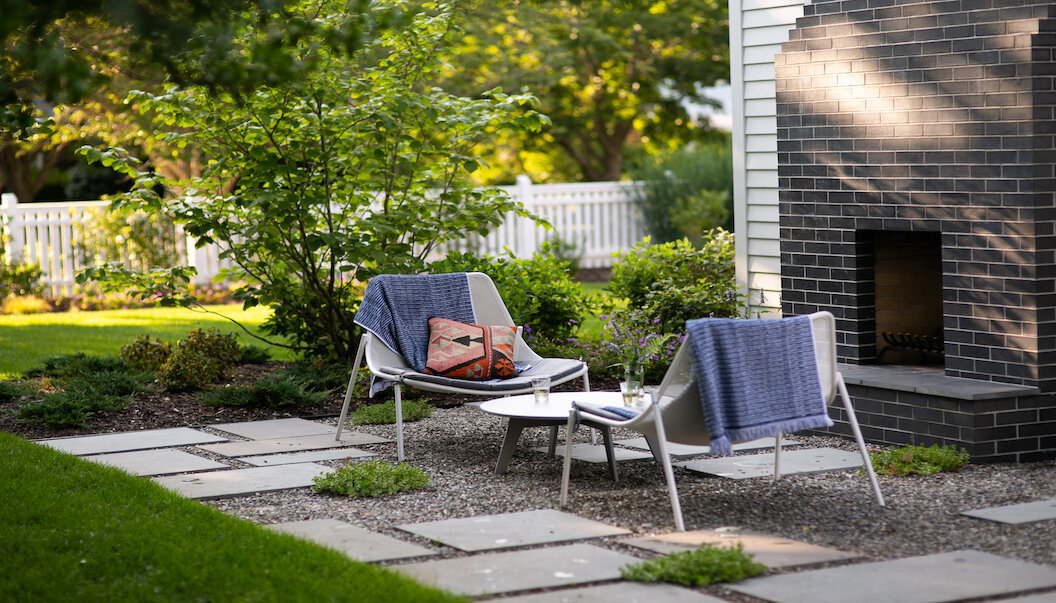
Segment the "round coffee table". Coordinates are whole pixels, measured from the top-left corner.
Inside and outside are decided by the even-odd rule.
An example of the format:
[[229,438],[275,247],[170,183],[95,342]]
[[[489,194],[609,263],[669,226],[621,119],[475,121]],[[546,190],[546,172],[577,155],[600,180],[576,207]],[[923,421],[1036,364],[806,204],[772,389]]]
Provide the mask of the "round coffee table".
[[[480,409],[488,414],[509,418],[504,439],[496,466],[496,476],[505,473],[523,429],[527,427],[544,426],[551,427],[548,457],[553,457],[555,452],[557,427],[567,423],[572,402],[576,401],[599,405],[622,405],[622,395],[618,392],[551,392],[547,403],[536,403],[533,394],[518,395],[489,400],[480,404]],[[613,480],[617,479],[610,427],[601,428],[603,434],[610,474]]]

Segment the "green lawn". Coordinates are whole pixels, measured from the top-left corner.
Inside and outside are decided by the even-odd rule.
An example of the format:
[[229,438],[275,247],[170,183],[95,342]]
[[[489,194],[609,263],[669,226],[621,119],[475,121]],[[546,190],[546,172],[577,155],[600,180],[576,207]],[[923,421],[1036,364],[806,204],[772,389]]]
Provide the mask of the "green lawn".
[[4,500],[0,521],[0,559],[4,559],[0,580],[0,601],[352,601],[373,602],[458,601],[462,599],[417,583],[390,570],[352,561],[341,553],[231,517],[199,503],[181,497],[144,478],[82,460],[0,432],[0,500]]
[[[207,329],[214,327],[223,332],[238,332],[241,344],[265,345],[245,334],[234,324],[218,316],[182,308],[148,308],[141,309],[0,316],[0,381],[18,378],[23,371],[39,364],[43,359],[59,355],[81,352],[91,355],[118,356],[121,346],[131,342],[137,335],[146,334],[174,343],[195,328]],[[238,304],[207,307],[241,322],[258,333],[260,325],[270,315],[268,309],[259,306],[244,312]],[[292,355],[285,349],[271,347],[272,359],[293,359]]]

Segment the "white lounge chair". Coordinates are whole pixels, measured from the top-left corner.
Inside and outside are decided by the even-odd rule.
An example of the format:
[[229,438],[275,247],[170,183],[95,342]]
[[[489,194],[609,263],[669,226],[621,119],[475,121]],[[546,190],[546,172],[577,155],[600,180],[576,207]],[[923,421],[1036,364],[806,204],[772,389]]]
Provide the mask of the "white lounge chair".
[[[618,419],[602,410],[595,415],[590,407],[579,407],[578,420],[587,425],[599,427],[617,427],[638,432],[645,436],[658,462],[662,467],[667,485],[676,527],[680,532],[685,529],[681,508],[667,447],[667,442],[690,445],[708,445],[710,441],[707,426],[692,368],[692,352],[687,338],[677,353],[660,386],[654,391],[651,404],[639,415],[630,419]],[[839,394],[863,460],[873,492],[879,505],[885,505],[842,375],[836,370],[835,323],[833,315],[827,311],[810,315],[814,341],[814,357],[821,382],[822,395],[826,405],[832,404]],[[563,508],[567,503],[571,462],[572,430],[577,419],[577,409],[573,407],[569,418],[561,486],[560,504]],[[776,436],[774,479],[780,478],[781,433]]]
[[[485,396],[493,398],[532,392],[532,377],[549,376],[553,386],[582,377],[585,392],[590,390],[586,364],[579,360],[541,357],[524,343],[519,327],[514,352],[514,363],[528,362],[532,367],[512,378],[496,381],[476,381],[438,376],[417,372],[410,367],[405,359],[368,331],[363,334],[352,369],[338,424],[336,439],[340,439],[354,391],[358,373],[364,359],[373,377],[394,382],[397,425],[397,459],[402,462],[404,458],[401,387],[406,386],[425,391]],[[466,273],[475,316],[475,323],[484,326],[513,326],[514,321],[490,277],[482,273]],[[556,426],[551,432],[551,447],[556,436]]]

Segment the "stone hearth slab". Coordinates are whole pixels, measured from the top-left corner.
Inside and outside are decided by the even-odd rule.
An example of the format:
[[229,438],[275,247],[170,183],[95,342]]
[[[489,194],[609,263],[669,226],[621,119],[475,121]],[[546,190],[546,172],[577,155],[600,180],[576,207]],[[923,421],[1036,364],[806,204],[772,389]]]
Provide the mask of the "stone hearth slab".
[[743,547],[744,552],[754,556],[755,560],[771,568],[782,568],[855,559],[857,555],[815,545],[756,533],[720,529],[718,530],[703,530],[657,535],[644,538],[636,538],[623,541],[628,544],[664,555],[693,550],[702,545],[730,548],[739,544]]
[[244,457],[236,459],[255,466],[270,466],[287,464],[360,458],[374,456],[376,453],[369,452],[354,448],[347,447],[343,448],[317,450],[294,453]]
[[946,553],[881,562],[861,564],[752,579],[723,586],[729,589],[777,603],[843,603],[851,599],[859,603],[939,603],[1011,594],[1056,586],[1056,569],[976,551],[955,551]]
[[228,457],[235,457],[260,455],[355,446],[391,442],[390,439],[358,432],[344,431],[340,442],[334,440],[334,434],[325,434],[266,440],[256,440],[229,442],[220,444],[199,446],[204,450]]
[[622,582],[598,586],[559,590],[511,597],[502,599],[502,603],[681,603],[722,603],[724,601],[689,589],[669,584],[650,584],[635,582]]
[[206,458],[170,448],[84,456],[85,460],[119,468],[138,476],[150,476],[221,469],[226,469],[230,466]]
[[587,544],[569,545],[428,561],[398,566],[391,568],[425,583],[467,596],[477,596],[574,585],[621,578],[619,568],[639,560],[631,556]]
[[1001,523],[1016,524],[1036,522],[1056,519],[1056,499],[1050,499],[1041,501],[1004,506],[963,512],[964,515]]
[[298,536],[344,553],[353,559],[366,562],[384,561],[439,554],[438,552],[418,545],[406,542],[333,519],[312,520],[272,524],[266,526],[280,532]]
[[[594,445],[587,443],[573,444],[572,458],[576,460],[593,463],[607,463],[607,458],[604,446],[600,445]],[[614,448],[615,461],[620,462],[633,460],[652,459],[652,455],[648,453],[618,448]],[[565,447],[559,444],[556,448],[556,453],[558,457],[564,457]],[[533,448],[533,450],[545,453],[549,450],[547,446]]]
[[188,498],[196,499],[217,498],[311,486],[314,477],[329,472],[331,468],[312,463],[299,464],[197,473],[152,478],[155,482]]
[[[667,444],[669,453],[674,457],[685,457],[710,454],[710,446],[694,446],[672,443]],[[761,449],[773,448],[775,444],[775,438],[769,437],[731,445],[734,452],[742,452]],[[614,444],[644,450],[649,450],[646,440],[645,437],[615,441]],[[799,442],[782,438],[782,447],[789,447],[800,446]]]
[[228,442],[227,438],[190,428],[189,427],[123,432],[64,438],[37,440],[38,443],[69,454],[80,455],[97,454],[182,446],[219,442]]
[[[782,451],[781,475],[806,474],[857,469],[863,467],[861,454],[830,448],[815,448],[811,449]],[[676,463],[674,465],[694,471],[732,479],[744,479],[773,476],[774,453],[700,459]]]
[[289,438],[325,434],[336,434],[336,427],[299,418],[280,419],[227,423],[212,425],[210,427],[246,438],[256,440]]
[[627,534],[629,531],[560,511],[549,509],[399,525],[397,528],[464,551],[471,552]]

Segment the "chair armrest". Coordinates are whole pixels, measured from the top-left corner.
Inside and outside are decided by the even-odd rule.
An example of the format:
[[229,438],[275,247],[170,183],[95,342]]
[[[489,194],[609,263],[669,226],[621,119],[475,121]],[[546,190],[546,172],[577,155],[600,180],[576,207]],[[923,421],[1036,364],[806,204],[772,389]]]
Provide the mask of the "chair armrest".
[[623,422],[632,420],[638,417],[641,413],[637,411],[609,406],[603,406],[581,402],[573,402],[573,409],[610,420]]

